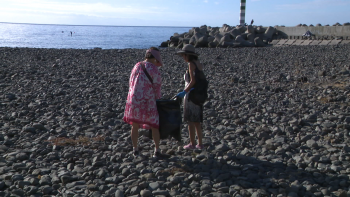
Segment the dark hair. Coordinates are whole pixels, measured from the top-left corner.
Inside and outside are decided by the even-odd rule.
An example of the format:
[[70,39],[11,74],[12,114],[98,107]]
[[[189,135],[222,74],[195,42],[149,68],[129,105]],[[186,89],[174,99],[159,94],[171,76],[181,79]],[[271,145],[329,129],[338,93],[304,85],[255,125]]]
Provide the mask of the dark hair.
[[188,61],[191,62],[197,60],[198,60],[198,56],[192,55],[187,54]]
[[[152,54],[151,52],[146,52],[145,57],[146,59],[150,59],[155,58]],[[159,49],[155,47],[151,47],[147,50],[154,50],[159,51]]]

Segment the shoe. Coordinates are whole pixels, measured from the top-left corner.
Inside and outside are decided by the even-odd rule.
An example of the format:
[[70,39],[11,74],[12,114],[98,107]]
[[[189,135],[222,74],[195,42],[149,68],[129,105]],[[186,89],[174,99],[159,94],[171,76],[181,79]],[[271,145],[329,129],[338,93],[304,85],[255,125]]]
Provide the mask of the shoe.
[[197,144],[196,147],[196,149],[200,149],[200,150],[204,149],[204,146],[202,145]]
[[135,156],[139,156],[139,151],[133,151],[133,155]]
[[194,147],[191,143],[187,145],[182,148],[189,150],[194,150],[195,149],[195,145]]
[[162,158],[162,154],[160,152],[156,152],[153,154],[153,158]]
[[165,159],[170,158],[170,155],[159,153],[161,152],[156,152],[153,154],[153,158],[161,159]]

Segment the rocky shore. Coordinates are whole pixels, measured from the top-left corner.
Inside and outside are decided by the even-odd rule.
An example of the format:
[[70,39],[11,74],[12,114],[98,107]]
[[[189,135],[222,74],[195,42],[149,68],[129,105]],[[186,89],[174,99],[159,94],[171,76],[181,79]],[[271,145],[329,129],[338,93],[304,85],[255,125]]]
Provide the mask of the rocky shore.
[[[136,62],[143,59],[145,50],[134,49],[112,50],[41,49],[23,48],[0,48],[0,196],[114,196],[209,196],[213,197],[284,196],[349,196],[350,154],[350,106],[349,93],[350,45],[335,46],[300,46],[253,48],[196,48],[205,67],[206,74],[210,82],[209,99],[204,106],[204,121],[203,126],[205,150],[186,151],[175,139],[161,140],[161,150],[171,158],[160,160],[151,157],[154,147],[145,130],[140,131],[141,156],[135,158],[131,153],[130,126],[122,122],[130,72]],[[164,65],[161,69],[163,82],[162,91],[164,98],[170,98],[184,88],[183,74],[187,66],[180,57],[174,55],[176,48],[161,49]],[[187,129],[184,123],[182,134],[184,144],[189,142]]]

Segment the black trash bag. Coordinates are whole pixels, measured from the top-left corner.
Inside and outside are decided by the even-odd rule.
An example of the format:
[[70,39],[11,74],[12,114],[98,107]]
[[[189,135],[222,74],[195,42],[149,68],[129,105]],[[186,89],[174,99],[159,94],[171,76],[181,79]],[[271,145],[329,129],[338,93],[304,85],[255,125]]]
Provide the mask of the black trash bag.
[[[182,115],[180,107],[181,103],[181,99],[178,99],[177,96],[175,100],[171,99],[160,99],[156,101],[158,113],[159,113],[159,127],[160,139],[166,139],[169,137],[174,137],[177,141],[181,141],[181,131],[182,119]],[[149,137],[152,138],[152,131],[150,128],[149,133]]]

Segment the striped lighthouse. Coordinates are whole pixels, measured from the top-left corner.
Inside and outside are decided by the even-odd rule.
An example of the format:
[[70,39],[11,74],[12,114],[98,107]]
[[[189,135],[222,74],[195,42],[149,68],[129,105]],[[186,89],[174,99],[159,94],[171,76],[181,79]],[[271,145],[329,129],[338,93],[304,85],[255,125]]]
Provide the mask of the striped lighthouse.
[[245,25],[245,16],[246,4],[246,0],[241,0],[240,9],[240,25],[243,26]]

